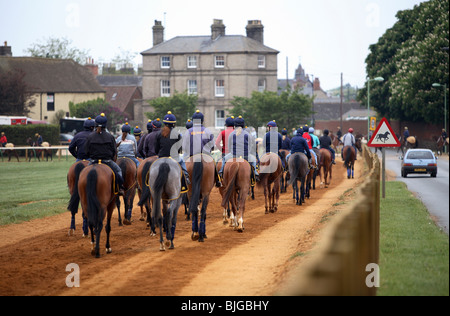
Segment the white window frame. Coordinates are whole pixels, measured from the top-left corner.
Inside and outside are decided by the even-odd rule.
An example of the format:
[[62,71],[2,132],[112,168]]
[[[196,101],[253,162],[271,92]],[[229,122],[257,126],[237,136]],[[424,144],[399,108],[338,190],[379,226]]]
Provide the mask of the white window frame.
[[215,80],[215,96],[218,97],[225,97],[225,80],[219,79],[217,80]]
[[166,69],[170,69],[171,63],[170,56],[161,56],[161,68]]
[[216,110],[215,113],[215,128],[218,129],[224,129],[226,117],[225,119],[225,111],[223,110]]
[[259,79],[258,82],[258,92],[264,92],[266,89],[266,80],[264,79]]
[[225,56],[223,55],[218,55],[214,56],[214,58],[215,68],[224,68],[225,66]]
[[266,56],[264,55],[258,55],[258,68],[266,68]]
[[197,68],[197,56],[188,56],[187,59],[187,68]]
[[187,87],[188,95],[197,95],[198,93],[198,89],[197,80],[187,80]]
[[170,97],[170,80],[161,80],[160,83],[160,87],[161,97]]

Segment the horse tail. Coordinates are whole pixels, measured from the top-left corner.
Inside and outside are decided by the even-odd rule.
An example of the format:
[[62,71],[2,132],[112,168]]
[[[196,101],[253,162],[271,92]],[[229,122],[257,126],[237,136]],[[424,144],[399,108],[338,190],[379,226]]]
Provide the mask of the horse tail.
[[169,164],[164,162],[159,167],[159,172],[153,186],[153,194],[154,198],[153,200],[152,219],[153,217],[157,224],[158,223],[161,216],[161,202],[162,192],[165,185],[168,179],[169,174],[170,172],[170,168]]
[[149,175],[149,170],[152,164],[151,162],[146,162],[143,167],[141,176],[142,184],[142,190],[141,197],[138,203],[138,206],[143,206],[145,203],[150,197],[150,195],[151,195],[149,186],[146,183],[148,173]]
[[98,176],[97,171],[94,166],[89,172],[87,176],[86,191],[87,198],[88,214],[89,225],[97,228],[99,219],[99,212],[101,208],[100,202],[97,197],[97,184]]
[[190,201],[189,206],[189,212],[192,214],[197,211],[197,207],[199,203],[200,199],[201,191],[201,185],[203,174],[203,164],[200,160],[200,162],[194,162],[193,172],[192,187],[192,192]]
[[292,185],[297,178],[299,173],[301,163],[300,156],[298,155],[295,155],[291,156],[291,159],[295,159],[293,161],[293,171],[288,182],[288,185]]
[[222,201],[222,207],[227,207],[228,202],[233,191],[235,186],[235,181],[238,174],[240,168],[238,163],[234,164],[232,164],[230,169],[231,178],[227,185],[227,186],[224,191],[225,191],[224,197]]
[[67,209],[73,214],[77,213],[80,200],[78,189],[78,186],[79,176],[81,172],[84,168],[85,166],[81,163],[80,163],[76,165],[74,170],[75,178],[73,191],[68,204],[68,208]]

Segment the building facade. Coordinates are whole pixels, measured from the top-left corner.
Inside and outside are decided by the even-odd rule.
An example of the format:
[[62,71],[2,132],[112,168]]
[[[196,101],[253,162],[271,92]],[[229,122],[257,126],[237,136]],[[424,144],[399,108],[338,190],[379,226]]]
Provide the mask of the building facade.
[[[230,102],[236,97],[251,97],[252,91],[277,91],[278,86],[277,77],[277,56],[279,52],[264,45],[264,27],[259,20],[249,21],[246,27],[247,35],[225,35],[225,26],[222,20],[214,20],[210,36],[179,36],[164,42],[164,29],[160,21],[156,21],[153,30],[153,47],[141,53],[143,57],[143,102],[139,108],[135,107],[135,120],[140,115],[144,123],[146,119],[144,113],[151,111],[148,101],[161,97],[170,97],[176,92],[180,93],[185,91],[189,94],[197,94],[199,102],[199,108],[205,116],[205,125],[219,128],[223,128]],[[188,118],[180,118],[181,122]]]

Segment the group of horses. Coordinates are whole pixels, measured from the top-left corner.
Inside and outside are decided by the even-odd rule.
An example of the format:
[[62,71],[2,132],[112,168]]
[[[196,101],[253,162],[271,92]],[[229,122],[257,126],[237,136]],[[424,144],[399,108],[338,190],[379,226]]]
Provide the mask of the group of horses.
[[[48,162],[49,157],[52,161],[52,149],[48,149],[40,148],[41,147],[51,147],[51,145],[47,142],[43,142],[41,146],[39,146],[37,142],[33,141],[31,137],[28,137],[26,141],[27,145],[34,148],[32,149],[33,155],[29,155],[28,161],[30,162],[33,156],[37,158],[39,162],[40,161],[40,157],[43,153],[45,157]],[[20,162],[19,158],[19,154],[17,152],[13,143],[7,143],[4,148],[5,152],[8,156],[8,162],[10,161],[13,156],[17,159],[17,162]]]
[[[119,214],[119,225],[130,225],[134,198],[137,191],[139,198],[138,205],[141,209],[141,221],[147,220],[151,236],[156,236],[156,226],[159,227],[160,251],[165,251],[167,247],[174,250],[174,239],[177,222],[178,209],[185,203],[187,218],[192,218],[192,240],[202,242],[206,239],[206,213],[211,193],[215,185],[215,174],[221,167],[222,159],[216,163],[211,155],[199,154],[186,159],[186,167],[191,180],[187,192],[183,192],[181,186],[182,171],[180,165],[171,158],[152,157],[141,160],[138,169],[132,159],[120,158],[116,161],[122,171],[124,182],[123,200],[125,207],[123,224],[120,212],[120,201],[114,173],[110,167],[100,161],[91,164],[87,161],[76,162],[70,168],[67,175],[67,181],[71,197],[67,208],[72,214],[69,236],[75,232],[75,215],[81,202],[83,222],[82,229],[84,238],[91,234],[92,255],[100,257],[100,235],[106,217],[106,252],[111,254],[110,238],[112,214],[117,206]],[[310,169],[307,157],[302,153],[293,154],[283,169],[284,154],[267,153],[260,157],[259,164],[260,179],[257,186],[264,188],[265,204],[265,213],[277,213],[280,192],[286,192],[286,185],[292,185],[294,190],[293,197],[299,206],[310,196],[311,189],[315,189],[315,179],[318,174],[322,184],[328,187],[332,176],[331,152],[327,149],[317,149],[317,161],[312,161],[316,168]],[[252,168],[248,161],[242,158],[232,158],[226,162],[223,173],[222,185],[219,189],[222,199],[223,216],[224,224],[228,224],[240,233],[244,231],[244,216],[246,199],[253,191]],[[354,148],[343,148],[345,165],[352,170],[356,154]],[[322,181],[323,170],[325,182]]]

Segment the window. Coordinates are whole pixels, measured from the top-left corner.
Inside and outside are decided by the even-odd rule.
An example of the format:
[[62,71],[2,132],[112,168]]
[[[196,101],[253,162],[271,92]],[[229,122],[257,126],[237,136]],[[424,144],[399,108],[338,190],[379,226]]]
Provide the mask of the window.
[[223,110],[216,110],[215,113],[215,125],[216,129],[223,129],[225,125],[225,111]]
[[170,95],[170,81],[168,80],[161,80],[161,96],[164,97],[169,97]]
[[264,68],[266,67],[265,62],[265,56],[263,55],[259,55],[258,58],[258,68]]
[[218,56],[215,56],[215,67],[218,68],[224,68],[225,66],[225,57],[222,55]]
[[55,110],[54,93],[47,93],[47,111],[55,111]]
[[170,57],[168,56],[162,56],[161,59],[161,68],[170,68]]
[[116,100],[117,96],[117,93],[116,92],[112,95],[111,100],[112,101]]
[[188,56],[187,61],[187,67],[190,68],[197,68],[197,56]]
[[188,80],[188,88],[187,86],[188,91],[188,95],[197,95],[198,90],[197,89],[197,80]]
[[265,90],[265,79],[259,79],[258,82],[258,92],[264,92]]
[[218,97],[224,97],[225,95],[225,81],[223,80],[216,80],[215,83],[215,96]]

